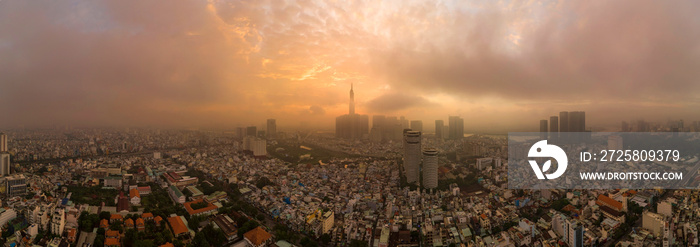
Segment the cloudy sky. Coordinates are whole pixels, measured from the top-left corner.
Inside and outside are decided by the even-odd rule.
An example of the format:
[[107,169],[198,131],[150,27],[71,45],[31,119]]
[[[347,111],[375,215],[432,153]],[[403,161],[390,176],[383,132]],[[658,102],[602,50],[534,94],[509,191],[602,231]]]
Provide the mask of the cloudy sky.
[[85,126],[189,126],[220,127],[262,124],[266,118],[277,118],[280,129],[298,127],[302,122],[330,128],[336,116],[347,112],[349,84],[354,84],[358,113],[402,116],[422,120],[430,130],[435,119],[447,119],[447,115],[461,115],[468,130],[537,130],[538,121],[563,110],[586,110],[588,126],[618,126],[621,120],[646,119],[664,121],[669,119],[700,120],[700,14],[700,2],[694,1],[279,1],[42,1],[0,0],[0,127],[65,124]]

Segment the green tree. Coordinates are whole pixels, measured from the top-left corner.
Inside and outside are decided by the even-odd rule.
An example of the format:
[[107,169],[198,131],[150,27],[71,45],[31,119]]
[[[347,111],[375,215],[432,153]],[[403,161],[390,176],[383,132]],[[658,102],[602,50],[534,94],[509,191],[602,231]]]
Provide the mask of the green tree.
[[198,235],[204,235],[206,238],[207,242],[213,246],[222,246],[226,241],[227,240],[224,233],[220,229],[216,229],[210,224],[206,225],[199,234],[198,232]]
[[111,216],[111,213],[107,211],[103,211],[99,214],[99,218],[101,219],[105,219],[109,220]]
[[125,233],[123,241],[125,246],[133,246],[136,240],[137,236],[136,230],[132,229],[128,229]]
[[98,234],[95,239],[94,244],[94,246],[98,247],[102,247],[104,246],[105,236],[106,235],[100,235]]
[[192,242],[192,245],[195,246],[211,246],[211,245],[207,240],[206,236],[204,234],[198,233],[200,234],[196,234]]
[[332,240],[331,237],[331,235],[327,233],[326,233],[322,235],[320,239],[323,244],[326,245]]
[[367,247],[368,245],[368,243],[360,240],[355,239],[351,240],[349,247]]

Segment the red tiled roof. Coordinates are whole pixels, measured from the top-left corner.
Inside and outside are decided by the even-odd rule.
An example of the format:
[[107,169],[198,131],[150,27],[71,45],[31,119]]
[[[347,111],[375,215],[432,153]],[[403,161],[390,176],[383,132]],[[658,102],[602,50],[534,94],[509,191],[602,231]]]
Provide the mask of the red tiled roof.
[[122,220],[123,218],[123,216],[119,214],[111,214],[110,219],[117,219]]
[[105,234],[106,237],[109,238],[118,238],[120,235],[119,231],[113,230],[107,230]]
[[156,216],[154,219],[154,220],[156,224],[161,224],[159,223],[163,220],[161,216]]
[[176,236],[183,233],[188,232],[188,230],[181,218],[179,216],[175,216],[173,217],[169,217],[168,220],[169,224],[170,224],[174,235]]
[[607,196],[600,194],[602,195],[599,195],[597,202],[598,205],[607,205],[612,208],[618,210],[622,210],[623,205],[622,204],[622,203],[611,198]]
[[130,192],[130,198],[137,197],[141,198],[140,197],[140,193],[139,193],[138,189],[134,188],[135,189],[131,189]]
[[120,244],[119,239],[113,238],[109,238],[105,239],[104,245],[107,246],[120,246]]
[[142,216],[142,218],[152,218],[154,217],[152,213],[143,213]]
[[190,215],[195,215],[199,213],[206,212],[212,210],[216,210],[217,208],[216,206],[211,203],[208,203],[208,206],[203,208],[198,209],[196,210],[191,207],[192,204],[199,203],[205,201],[202,199],[201,199],[193,201],[187,202],[184,205],[185,208]]
[[271,237],[272,236],[261,227],[259,226],[254,229],[245,233],[244,236],[247,239],[256,246],[258,246],[265,242],[271,238]]

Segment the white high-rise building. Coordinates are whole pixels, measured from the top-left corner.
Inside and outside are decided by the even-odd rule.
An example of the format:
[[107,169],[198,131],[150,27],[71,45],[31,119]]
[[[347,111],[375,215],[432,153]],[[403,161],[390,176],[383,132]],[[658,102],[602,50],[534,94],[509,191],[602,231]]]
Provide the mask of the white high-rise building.
[[407,182],[412,183],[418,182],[420,175],[421,149],[421,132],[417,131],[404,131],[404,157],[403,166]]
[[254,156],[259,157],[266,156],[267,154],[267,144],[266,140],[262,139],[256,139],[252,142],[251,146]]
[[65,213],[64,209],[60,208],[57,208],[54,212],[52,219],[51,226],[51,233],[61,236],[65,227]]
[[658,214],[651,212],[647,211],[643,213],[642,220],[642,224],[643,228],[648,230],[655,236],[660,237],[664,232],[665,220],[663,215]]
[[673,217],[673,209],[672,204],[670,201],[666,200],[661,202],[657,205],[657,213],[667,217]]
[[437,188],[438,184],[438,151],[435,149],[425,149],[423,152],[423,187],[427,189],[433,189]]
[[15,219],[17,216],[17,214],[15,210],[11,208],[0,208],[0,225],[4,226],[8,222],[11,220]]
[[583,247],[583,226],[577,221],[572,221],[574,220],[570,221],[567,221],[568,227],[568,243],[570,247]]
[[568,229],[568,225],[566,217],[561,214],[555,214],[552,218],[552,223],[551,221],[552,229],[555,233],[561,237],[562,237],[565,242],[568,242],[568,235],[567,233]]

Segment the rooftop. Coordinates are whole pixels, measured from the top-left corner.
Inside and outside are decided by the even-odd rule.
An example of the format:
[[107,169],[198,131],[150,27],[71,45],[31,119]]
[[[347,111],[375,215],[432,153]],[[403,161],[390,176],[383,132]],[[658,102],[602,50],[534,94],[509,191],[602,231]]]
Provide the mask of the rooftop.
[[259,226],[254,229],[245,233],[244,238],[248,239],[253,245],[258,246],[267,241],[271,238],[271,237],[272,236],[261,227]]
[[179,216],[175,216],[173,217],[169,217],[168,220],[169,224],[170,224],[173,231],[173,233],[175,236],[188,232],[188,229],[182,220]]

